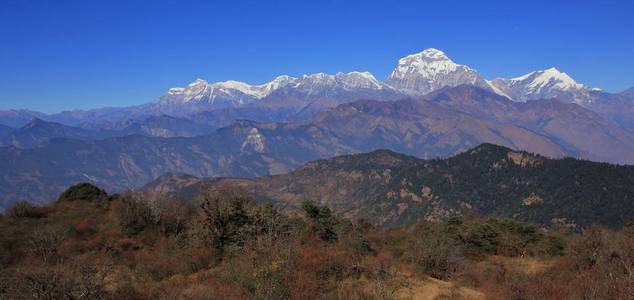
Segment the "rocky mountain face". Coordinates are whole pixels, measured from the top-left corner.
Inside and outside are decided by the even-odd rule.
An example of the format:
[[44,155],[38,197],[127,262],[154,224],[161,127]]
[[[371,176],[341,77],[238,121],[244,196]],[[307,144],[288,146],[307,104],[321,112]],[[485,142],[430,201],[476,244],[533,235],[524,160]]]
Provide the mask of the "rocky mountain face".
[[502,217],[511,217],[548,226],[564,225],[579,229],[595,223],[619,227],[634,214],[633,196],[634,190],[634,166],[619,166],[573,159],[554,159],[490,144],[484,144],[453,157],[441,160],[425,160],[384,150],[311,162],[288,174],[247,179],[224,179],[202,180],[183,175],[172,174],[159,178],[140,190],[150,197],[180,197],[191,198],[201,192],[208,193],[232,189],[241,189],[252,194],[257,200],[288,209],[297,209],[305,198],[328,206],[338,213],[349,218],[363,218],[381,226],[396,226],[413,223],[420,219],[441,220],[457,215],[474,214]]

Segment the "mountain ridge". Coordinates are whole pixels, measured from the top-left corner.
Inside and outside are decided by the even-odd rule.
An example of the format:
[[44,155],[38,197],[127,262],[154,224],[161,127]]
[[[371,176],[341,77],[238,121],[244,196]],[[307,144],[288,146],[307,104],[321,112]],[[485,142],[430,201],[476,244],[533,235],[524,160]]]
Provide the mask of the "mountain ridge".
[[170,181],[184,182],[180,177],[161,178],[139,190],[145,195],[156,197],[192,197],[202,191],[209,192],[241,189],[253,195],[259,201],[273,204],[286,209],[297,209],[305,198],[311,199],[348,218],[363,218],[381,226],[399,226],[414,223],[418,220],[445,220],[453,216],[473,213],[501,217],[511,217],[548,226],[567,225],[581,229],[594,223],[617,227],[634,215],[634,206],[631,201],[634,178],[634,167],[613,165],[569,158],[553,159],[488,143],[485,143],[449,158],[426,160],[386,150],[342,156],[310,162],[287,174],[246,179],[226,178],[204,179],[188,177],[185,185],[175,186]]

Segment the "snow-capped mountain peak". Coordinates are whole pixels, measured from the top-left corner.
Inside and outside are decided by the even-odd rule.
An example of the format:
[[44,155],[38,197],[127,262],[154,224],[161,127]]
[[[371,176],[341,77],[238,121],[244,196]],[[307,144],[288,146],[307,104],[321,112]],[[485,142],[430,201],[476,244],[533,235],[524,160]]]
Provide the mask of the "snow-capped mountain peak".
[[538,91],[544,88],[557,88],[562,90],[581,89],[586,87],[582,84],[578,83],[566,73],[559,71],[557,68],[553,67],[548,69],[539,71],[535,71],[522,76],[510,79],[511,82],[524,82],[527,87],[532,90]]
[[342,73],[340,72],[335,75],[335,78],[340,82],[347,88],[355,88],[378,89],[383,89],[384,85],[377,80],[371,73],[367,72],[362,72],[354,71],[347,73]]
[[447,60],[449,59],[446,54],[442,51],[434,48],[429,48],[419,53],[418,55],[424,56],[432,59]]
[[202,85],[206,85],[208,84],[207,81],[203,80],[204,79],[197,78],[197,79],[189,84],[188,83],[188,87],[190,87]]
[[470,84],[482,87],[488,88],[488,84],[479,76],[475,70],[467,66],[458,64],[453,61],[443,52],[437,49],[430,48],[418,53],[409,55],[399,59],[398,64],[385,82],[396,88],[412,94],[425,94],[446,86],[456,86],[462,84]]
[[501,91],[510,98],[516,101],[526,101],[547,98],[558,98],[562,100],[579,103],[580,104],[588,100],[588,92],[594,90],[582,84],[578,83],[566,73],[561,71],[554,67],[548,69],[531,72],[521,76],[509,79],[499,78],[490,82],[496,89]]
[[430,48],[418,53],[409,55],[400,59],[396,68],[391,74],[389,78],[404,78],[411,74],[418,74],[430,79],[434,79],[443,74],[448,74],[455,71],[461,67],[469,71],[475,71],[468,67],[459,65],[455,63],[443,52],[436,49]]
[[232,80],[227,80],[229,81],[219,82],[211,84],[211,87],[221,89],[229,93],[232,93],[232,91],[237,91],[243,94],[255,97],[256,98],[261,98],[266,96],[266,90],[267,84],[259,85],[250,85],[246,83],[238,81]]

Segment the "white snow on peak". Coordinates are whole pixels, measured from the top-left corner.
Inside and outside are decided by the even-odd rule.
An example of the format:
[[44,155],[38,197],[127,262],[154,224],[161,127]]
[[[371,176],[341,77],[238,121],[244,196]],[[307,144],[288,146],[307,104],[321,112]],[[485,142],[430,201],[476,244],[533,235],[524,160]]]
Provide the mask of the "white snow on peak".
[[241,104],[266,97],[278,89],[288,86],[311,93],[315,93],[332,88],[355,89],[359,88],[364,89],[375,89],[379,90],[384,88],[384,84],[380,83],[370,72],[362,72],[354,71],[347,73],[340,72],[333,75],[322,73],[317,73],[308,75],[304,75],[298,78],[285,75],[279,76],[269,82],[258,85],[251,85],[247,83],[233,80],[211,83],[201,79],[197,79],[183,88],[179,87],[168,89],[168,95],[175,98],[169,98],[169,101],[188,102],[198,100],[205,100],[213,102],[216,99],[234,99],[234,102]]
[[409,55],[399,59],[398,65],[394,71],[390,74],[390,79],[404,78],[411,74],[416,74],[432,80],[436,79],[440,75],[445,75],[457,71],[458,69],[462,69],[471,73],[475,73],[475,71],[467,66],[457,64],[450,59],[445,53],[437,49],[430,48],[418,53]]
[[167,94],[174,95],[179,95],[183,97],[182,100],[185,102],[200,99],[205,97],[214,98],[218,92],[225,96],[239,96],[240,94],[256,98],[263,98],[275,90],[295,80],[293,77],[282,75],[269,82],[259,85],[251,85],[240,81],[230,80],[221,82],[209,83],[202,79],[197,79],[183,88],[178,87],[169,89]]
[[417,53],[411,54],[399,59],[396,67],[384,82],[377,80],[371,73],[355,71],[345,73],[341,72],[334,74],[318,73],[293,77],[285,75],[279,76],[269,82],[257,85],[251,85],[244,82],[232,80],[210,83],[202,79],[197,79],[185,87],[177,87],[169,89],[163,100],[177,103],[198,100],[232,106],[242,105],[268,96],[275,91],[285,88],[291,88],[306,95],[328,95],[332,90],[341,91],[381,90],[416,95],[423,95],[441,88],[468,84],[487,89],[516,101],[525,101],[552,97],[569,98],[573,101],[580,101],[588,97],[588,91],[599,91],[578,83],[566,73],[554,68],[531,72],[521,76],[509,79],[500,78],[489,81],[481,77],[475,69],[454,62],[442,51],[434,48],[430,48]]
[[176,87],[178,88],[171,88],[168,90],[168,94],[172,94],[173,95],[178,94],[182,94],[184,92],[185,88],[180,88]]
[[443,51],[433,48],[429,48],[417,54],[418,55],[424,56],[428,58],[435,59],[449,59]]
[[[366,71],[366,72],[353,71],[346,74],[349,76],[353,76],[366,79],[367,80],[375,82],[378,82],[376,78],[369,72]],[[341,72],[337,74],[342,74]]]
[[303,76],[294,81],[292,86],[296,88],[308,87],[312,90],[323,88],[328,86],[333,87],[337,86],[346,89],[353,89],[357,88],[370,89],[383,89],[384,85],[375,78],[371,73],[367,72],[352,71],[347,73],[339,72],[333,75],[322,73],[317,73]]
[[296,78],[288,76],[289,75],[282,75],[277,77],[271,81],[260,86],[260,88],[261,92],[259,98],[261,98],[268,95],[274,91],[289,84],[295,80],[296,80]]
[[539,71],[535,71],[522,76],[510,79],[512,84],[516,84],[521,82],[526,86],[529,91],[539,91],[544,88],[554,88],[565,91],[570,90],[578,90],[586,88],[585,85],[578,83],[566,73],[559,71],[557,68],[553,67],[548,69]]
[[342,73],[340,72],[335,75],[336,79],[341,82],[347,87],[352,88],[357,88],[382,89],[384,85],[378,81],[371,73],[367,72],[362,72],[354,71],[347,73]]
[[507,95],[510,95],[512,100],[523,102],[538,99],[557,98],[564,101],[569,101],[583,105],[592,101],[589,92],[594,90],[583,84],[578,83],[566,73],[553,67],[548,69],[536,71],[517,77],[509,79],[499,78],[490,82],[490,84],[495,90],[500,91]]
[[191,87],[201,85],[206,85],[208,84],[207,81],[206,81],[202,79],[198,78],[187,86]]

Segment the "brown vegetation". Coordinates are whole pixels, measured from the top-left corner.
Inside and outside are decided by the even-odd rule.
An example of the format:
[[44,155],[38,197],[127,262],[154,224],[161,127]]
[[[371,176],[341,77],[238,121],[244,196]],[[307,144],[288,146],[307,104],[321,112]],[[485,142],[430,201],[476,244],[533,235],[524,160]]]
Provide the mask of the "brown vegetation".
[[581,233],[556,232],[508,219],[454,218],[444,223],[423,221],[408,227],[393,229],[376,228],[362,220],[346,220],[335,215],[327,208],[305,201],[302,215],[286,215],[269,205],[258,205],[249,197],[239,193],[224,192],[221,196],[202,198],[196,203],[166,199],[149,203],[127,195],[68,201],[61,200],[48,206],[36,207],[19,202],[0,218],[0,299],[411,299],[634,299],[634,236],[630,227],[622,231],[596,227]]

